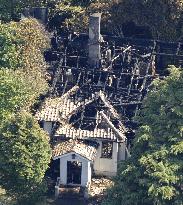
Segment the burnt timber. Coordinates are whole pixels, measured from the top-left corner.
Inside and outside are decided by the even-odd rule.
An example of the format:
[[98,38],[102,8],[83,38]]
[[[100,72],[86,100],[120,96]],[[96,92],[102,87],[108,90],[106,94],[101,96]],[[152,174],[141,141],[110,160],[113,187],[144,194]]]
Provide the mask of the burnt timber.
[[[133,137],[138,126],[133,119],[141,107],[142,101],[151,88],[151,84],[154,79],[157,78],[163,79],[168,73],[166,69],[162,69],[167,65],[164,64],[173,64],[180,67],[183,67],[183,43],[179,42],[165,42],[157,40],[146,40],[140,39],[122,38],[111,36],[100,35],[100,22],[98,21],[95,26],[98,28],[97,38],[91,39],[90,33],[88,34],[69,33],[65,35],[60,35],[55,31],[52,37],[52,48],[45,53],[45,59],[49,62],[50,66],[48,70],[50,83],[51,87],[49,92],[49,96],[54,97],[62,96],[75,86],[80,87],[73,96],[73,101],[82,101],[85,99],[92,100],[93,94],[101,92],[105,93],[106,104],[99,100],[97,100],[91,104],[88,111],[83,111],[73,118],[71,119],[73,124],[78,128],[93,129],[91,125],[95,125],[96,120],[96,116],[91,113],[97,109],[106,109],[111,105],[115,108],[120,115],[119,117],[126,128],[126,135],[129,144]],[[96,62],[92,60],[90,55],[94,55]],[[115,123],[115,119],[109,119]]]

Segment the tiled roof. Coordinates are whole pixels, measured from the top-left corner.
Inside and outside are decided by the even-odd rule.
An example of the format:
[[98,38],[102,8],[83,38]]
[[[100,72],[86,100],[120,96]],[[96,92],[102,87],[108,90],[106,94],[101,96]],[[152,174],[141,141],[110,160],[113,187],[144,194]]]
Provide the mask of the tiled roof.
[[66,99],[68,98],[63,99],[62,97],[58,98],[55,98],[47,100],[42,107],[42,109],[36,113],[36,117],[38,120],[51,121],[56,122],[54,121],[69,120],[72,115],[73,114],[79,109],[84,106],[85,106],[91,102],[93,102],[92,101],[88,99],[84,99],[86,100],[82,102],[77,102],[77,104],[73,103],[71,99]]
[[91,161],[93,161],[96,156],[97,150],[95,146],[88,143],[80,142],[82,141],[74,140],[70,139],[70,140],[62,142],[59,143],[55,145],[53,149],[52,154],[53,159],[62,155],[72,152],[74,152]]
[[[56,105],[52,104],[52,105],[50,104],[49,106],[49,102],[50,103],[52,99],[49,99],[42,107],[42,109],[36,113],[35,118],[36,116],[37,120],[51,121],[54,122],[59,121],[60,116],[59,115],[59,109],[60,105],[59,103]],[[56,101],[56,99],[53,99],[53,101]],[[58,98],[57,100],[59,100]]]
[[103,102],[108,108],[113,117],[119,120],[119,122],[121,130],[123,133],[126,132],[126,129],[122,122],[118,119],[120,119],[120,117],[116,110],[107,99],[105,96],[105,94],[101,91],[97,94],[101,97],[100,98]]
[[71,95],[78,91],[79,87],[77,86],[75,86],[66,93],[60,97],[52,98],[48,98],[43,104],[40,110],[36,113],[36,117],[38,120],[51,121],[56,122],[54,121],[59,121],[61,116],[61,113],[64,118],[69,112],[73,111],[74,108],[75,110],[76,105],[69,99],[70,95]]
[[69,97],[73,94],[77,92],[79,88],[78,86],[75,86],[66,93],[60,97],[52,98],[48,98],[44,103],[41,109],[36,113],[36,117],[38,120],[53,121],[57,121],[61,119],[65,119],[70,115],[71,115],[75,112],[82,107],[83,107],[90,103],[99,97],[101,98],[101,99],[104,103],[109,109],[111,113],[115,118],[119,118],[119,116],[117,112],[107,99],[102,91],[99,92],[94,94],[92,98],[88,99],[83,100],[85,101],[79,102],[73,102]]
[[79,87],[77,86],[75,86],[66,93],[63,96],[54,98],[48,98],[43,104],[41,108],[36,114],[37,121],[38,120],[51,121],[56,122],[54,121],[68,120],[70,120],[69,119],[73,113],[75,113],[77,110],[93,101],[94,100],[88,99],[83,100],[85,101],[79,102],[73,102],[69,97],[77,91]]
[[78,139],[87,139],[87,138],[91,139],[91,138],[95,139],[100,138],[105,139],[116,140],[117,138],[116,133],[115,135],[111,128],[106,129],[108,130],[102,129],[94,129],[94,131],[84,130],[80,129],[76,129],[72,127],[64,126],[60,126],[56,132],[56,135],[59,136],[61,135],[67,138]]
[[69,124],[69,120],[71,116],[79,110],[82,109],[88,104],[99,98],[101,99],[110,112],[113,117],[119,119],[120,118],[117,112],[111,104],[106,98],[103,92],[101,91],[97,93],[93,94],[92,98],[86,99],[81,102],[74,102],[74,101],[71,97],[71,95],[78,91],[79,87],[78,86],[74,86],[74,87],[62,96],[60,97],[55,98],[47,99],[40,110],[40,111],[37,112],[36,116],[38,120],[50,121],[54,122],[59,121],[61,125],[60,126],[56,131],[56,135],[63,135],[67,138],[75,139],[98,138],[108,139],[113,140],[117,140],[117,137],[120,141],[125,139],[124,132],[125,134],[125,129],[122,123],[120,121],[121,130],[116,129],[108,117],[104,114],[106,123],[110,125],[108,129],[101,129],[95,128],[94,131],[76,129],[70,125]]

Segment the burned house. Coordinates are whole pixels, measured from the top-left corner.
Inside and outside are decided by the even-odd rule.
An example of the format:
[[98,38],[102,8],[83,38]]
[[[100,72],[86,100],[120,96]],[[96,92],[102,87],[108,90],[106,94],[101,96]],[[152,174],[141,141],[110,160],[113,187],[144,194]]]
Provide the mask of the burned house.
[[[90,97],[82,100],[78,99],[76,96],[80,86],[75,86],[62,96],[47,100],[40,111],[37,115],[38,119],[44,121],[44,130],[51,134],[55,123],[59,122],[52,139],[54,141],[53,146],[53,159],[55,160],[60,159],[60,171],[59,184],[65,185],[72,184],[86,186],[91,182],[92,171],[97,175],[114,176],[117,171],[117,161],[124,160],[127,158],[126,145],[125,128],[123,125],[117,112],[106,98],[102,91],[97,92]],[[103,108],[104,104],[106,108]]]
[[[53,55],[57,55],[57,58],[49,59],[50,65],[49,74],[51,77],[51,88],[49,94],[36,114],[38,121],[42,123],[44,130],[49,133],[52,146],[52,158],[59,163],[59,172],[57,177],[56,190],[58,194],[59,187],[66,185],[89,187],[93,175],[111,176],[115,176],[117,171],[118,162],[126,159],[129,155],[130,143],[134,136],[137,125],[132,119],[140,108],[143,99],[149,90],[151,83],[154,78],[163,77],[161,71],[156,67],[157,59],[157,48],[160,48],[160,42],[156,41],[140,42],[132,43],[130,39],[121,39],[114,37],[102,36],[100,33],[100,14],[93,14],[90,19],[89,31],[89,35],[81,34],[75,34],[67,36],[54,36],[54,50],[50,51]],[[183,48],[182,44],[178,44],[177,56],[179,64],[181,63],[178,54]]]

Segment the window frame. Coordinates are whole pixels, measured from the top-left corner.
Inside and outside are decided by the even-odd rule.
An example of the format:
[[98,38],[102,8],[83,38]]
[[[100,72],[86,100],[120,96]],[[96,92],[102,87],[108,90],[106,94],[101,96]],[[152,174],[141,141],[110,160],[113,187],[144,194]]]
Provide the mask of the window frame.
[[[110,159],[114,158],[113,157],[113,142],[111,141],[102,141],[101,150],[101,158]],[[104,148],[105,150],[106,148],[106,154],[105,152]],[[110,147],[111,145],[111,149]]]

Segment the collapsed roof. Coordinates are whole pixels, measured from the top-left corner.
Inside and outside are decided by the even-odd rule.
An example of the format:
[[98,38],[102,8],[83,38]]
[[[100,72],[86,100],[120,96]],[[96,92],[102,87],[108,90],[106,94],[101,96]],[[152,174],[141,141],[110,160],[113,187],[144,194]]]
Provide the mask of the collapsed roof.
[[[79,86],[75,86],[67,92],[61,97],[51,98],[46,99],[39,111],[36,114],[36,118],[40,121],[59,122],[59,126],[55,132],[55,136],[65,136],[66,138],[79,139],[93,138],[92,139],[100,138],[112,140],[116,140],[125,141],[126,137],[125,136],[126,129],[121,121],[120,116],[111,104],[106,98],[104,93],[102,91],[92,94],[90,98],[84,100],[79,102],[78,100],[74,99],[74,97],[79,89]],[[72,116],[79,112],[83,112],[86,106],[97,100],[101,100],[107,109],[103,110],[98,110],[97,115],[95,120],[97,121],[96,125],[93,130],[82,129],[74,127],[74,123],[71,123],[70,120]],[[100,128],[100,122],[103,120],[108,127]],[[117,120],[117,126],[113,123],[111,119]]]
[[[179,42],[164,42],[156,40],[151,40],[122,38],[113,36],[101,36],[100,31],[100,15],[95,15],[91,17],[89,32],[83,39],[81,34],[72,34],[70,33],[65,36],[59,34],[55,32],[54,39],[55,45],[49,51],[49,59],[50,67],[48,71],[52,80],[50,81],[51,87],[49,94],[52,98],[46,100],[41,109],[37,114],[37,118],[44,121],[59,122],[60,126],[56,130],[55,134],[66,138],[79,139],[94,138],[99,137],[103,139],[114,140],[125,140],[127,136],[129,142],[133,139],[138,125],[133,118],[141,108],[142,101],[151,88],[151,82],[156,78],[163,78],[167,73],[163,68],[162,62],[169,62],[173,58],[172,62],[178,66],[183,65],[183,44]],[[51,52],[53,55],[53,60],[51,57]]]

